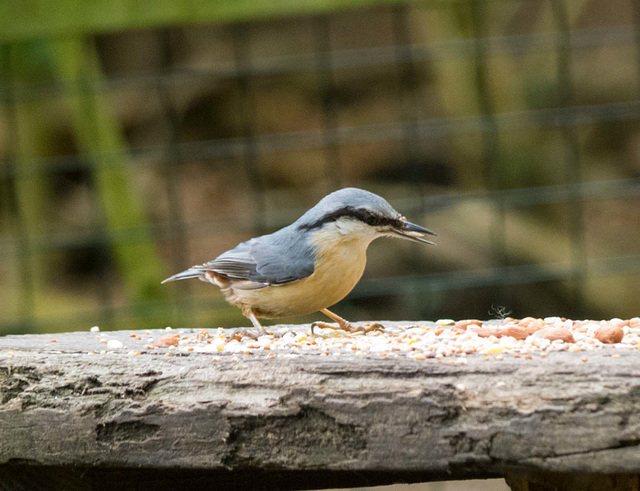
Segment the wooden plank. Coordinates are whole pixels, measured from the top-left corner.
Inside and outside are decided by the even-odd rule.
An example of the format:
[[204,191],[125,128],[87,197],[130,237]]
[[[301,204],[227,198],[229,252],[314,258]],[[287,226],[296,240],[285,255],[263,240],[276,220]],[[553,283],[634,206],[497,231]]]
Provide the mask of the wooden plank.
[[[452,365],[433,359],[419,361],[406,356],[382,357],[377,353],[358,354],[343,349],[339,356],[323,356],[320,351],[293,349],[277,352],[256,349],[252,354],[218,352],[183,352],[165,357],[167,350],[143,350],[146,341],[129,337],[141,331],[106,332],[109,339],[121,340],[125,347],[98,354],[106,346],[91,332],[48,335],[9,336],[0,339],[0,484],[29,475],[51,476],[84,486],[93,478],[102,484],[92,489],[114,489],[119,481],[99,478],[112,473],[130,481],[163,475],[168,489],[183,489],[186,477],[233,489],[233,482],[252,488],[310,488],[335,485],[340,477],[346,485],[504,476],[510,473],[617,474],[637,475],[640,471],[640,350],[614,350],[620,356],[612,358],[610,349],[588,352],[588,362],[581,361],[585,353],[555,352],[530,360],[505,356],[501,362],[470,354],[465,365]],[[143,352],[137,356],[128,355],[131,350]],[[306,332],[308,325],[294,328]],[[157,339],[164,331],[151,333]]]
[[0,2],[0,42],[21,41],[36,38],[101,33],[132,29],[153,28],[204,23],[218,23],[248,21],[281,17],[311,15],[340,10],[381,6],[408,2],[404,0],[261,0],[86,0],[80,2],[74,0],[21,0]]

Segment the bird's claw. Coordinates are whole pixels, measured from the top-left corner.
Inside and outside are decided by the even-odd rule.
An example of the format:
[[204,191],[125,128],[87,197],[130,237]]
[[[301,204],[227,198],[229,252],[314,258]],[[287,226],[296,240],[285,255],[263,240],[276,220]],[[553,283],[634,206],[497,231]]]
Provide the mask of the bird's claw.
[[247,337],[256,341],[261,333],[245,328],[238,328],[233,330],[231,337],[231,339],[236,339],[240,341],[241,339]]
[[313,322],[310,326],[310,335],[312,336],[316,336],[316,332],[315,334],[314,329],[316,327],[322,328],[323,326],[319,324],[325,324],[327,323],[317,322]]
[[376,331],[383,332],[385,327],[378,323],[371,324],[362,326],[355,326],[347,321],[343,324],[339,323],[340,328],[348,332],[352,333],[356,333],[360,332],[365,334]]
[[385,328],[384,326],[378,323],[373,323],[365,327],[365,333],[374,332],[384,332]]
[[323,329],[330,329],[334,330],[339,329],[343,329],[343,327],[339,325],[335,326],[337,325],[330,324],[326,322],[320,321],[316,321],[318,322],[313,322],[310,327],[310,333],[312,336],[316,336],[316,334],[314,330],[315,327]]

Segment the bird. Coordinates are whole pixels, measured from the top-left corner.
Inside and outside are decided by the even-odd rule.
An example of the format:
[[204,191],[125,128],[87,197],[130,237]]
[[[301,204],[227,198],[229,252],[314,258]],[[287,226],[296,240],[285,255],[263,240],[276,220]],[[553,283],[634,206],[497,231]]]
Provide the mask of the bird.
[[362,277],[365,268],[367,248],[372,241],[380,237],[394,237],[434,245],[425,235],[436,236],[431,230],[410,222],[382,197],[366,190],[349,187],[328,194],[293,223],[273,233],[250,239],[223,253],[213,260],[192,267],[165,279],[162,283],[193,278],[218,286],[229,303],[240,308],[260,334],[269,335],[259,320],[311,314],[319,311],[337,323],[337,327],[324,322],[315,322],[312,326],[337,329],[353,332],[361,330],[328,309],[347,296]]

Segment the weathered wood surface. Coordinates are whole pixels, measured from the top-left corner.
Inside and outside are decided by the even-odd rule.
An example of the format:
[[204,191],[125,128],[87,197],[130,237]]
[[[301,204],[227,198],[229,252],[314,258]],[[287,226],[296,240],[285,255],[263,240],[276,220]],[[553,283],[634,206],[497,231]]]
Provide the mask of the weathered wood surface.
[[[383,358],[374,353],[364,356],[346,353],[336,357],[301,351],[292,356],[271,358],[268,351],[249,355],[195,353],[166,357],[163,350],[128,357],[126,348],[109,354],[88,354],[104,348],[91,332],[36,336],[11,336],[0,338],[0,483],[44,480],[43,490],[57,478],[66,479],[67,489],[114,489],[125,482],[138,482],[138,489],[186,489],[206,483],[233,488],[297,488],[500,476],[512,472],[640,474],[640,350],[605,350],[588,353],[588,362],[580,361],[584,353],[552,353],[546,358],[483,361],[480,355],[468,356],[466,366],[405,358]],[[137,350],[141,344],[124,331],[108,334]]]

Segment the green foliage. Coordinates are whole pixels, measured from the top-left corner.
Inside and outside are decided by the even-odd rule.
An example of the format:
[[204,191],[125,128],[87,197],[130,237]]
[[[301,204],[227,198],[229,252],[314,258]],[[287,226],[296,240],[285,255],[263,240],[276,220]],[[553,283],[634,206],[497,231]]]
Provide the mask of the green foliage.
[[[301,2],[294,0],[182,0],[114,0],[110,1],[92,0],[22,0],[0,2],[0,42],[66,35],[76,35],[132,29],[184,25],[211,22],[235,22],[298,15],[310,15],[342,9],[369,7],[399,3],[406,3],[406,0],[308,0]],[[449,3],[442,0],[435,3]]]

